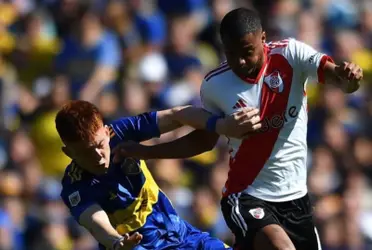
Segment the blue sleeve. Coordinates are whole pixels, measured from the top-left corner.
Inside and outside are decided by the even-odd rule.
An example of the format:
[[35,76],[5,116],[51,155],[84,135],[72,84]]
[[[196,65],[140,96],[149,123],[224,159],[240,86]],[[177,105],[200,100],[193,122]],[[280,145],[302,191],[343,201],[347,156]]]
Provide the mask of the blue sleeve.
[[116,68],[120,65],[121,59],[121,53],[119,43],[115,36],[113,34],[107,33],[106,34],[101,44],[98,56],[98,64],[102,66],[110,66]]
[[115,140],[115,137],[118,141],[129,141],[129,140],[138,142],[147,140],[156,137],[160,137],[160,132],[158,127],[157,118],[157,112],[150,112],[148,113],[144,113],[137,116],[130,117],[126,117],[115,121],[110,125],[112,129],[111,134],[112,140]]
[[84,182],[80,183],[75,183],[68,185],[64,186],[61,195],[62,199],[65,204],[69,209],[71,214],[79,224],[79,220],[80,216],[87,208],[96,203],[96,199],[92,195],[96,193],[91,191],[89,184],[88,186],[83,184]]

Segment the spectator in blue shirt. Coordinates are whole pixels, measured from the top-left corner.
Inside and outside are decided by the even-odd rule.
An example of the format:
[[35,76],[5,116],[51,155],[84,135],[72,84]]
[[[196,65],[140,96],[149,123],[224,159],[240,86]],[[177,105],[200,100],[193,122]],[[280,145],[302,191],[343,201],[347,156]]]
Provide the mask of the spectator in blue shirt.
[[116,79],[116,74],[121,62],[120,47],[116,36],[105,29],[102,25],[98,16],[92,12],[88,12],[83,15],[73,35],[65,39],[63,48],[56,61],[56,66],[59,73],[65,77],[70,82],[72,97],[91,101],[95,101],[98,95],[103,90],[112,89],[114,83]]

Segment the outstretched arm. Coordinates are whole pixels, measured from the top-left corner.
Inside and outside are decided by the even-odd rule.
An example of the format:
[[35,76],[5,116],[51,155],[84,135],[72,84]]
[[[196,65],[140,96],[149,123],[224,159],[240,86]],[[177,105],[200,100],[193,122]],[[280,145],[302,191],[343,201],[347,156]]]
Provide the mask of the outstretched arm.
[[220,135],[210,132],[203,130],[194,130],[194,131],[182,137],[170,142],[155,145],[151,146],[147,146],[133,142],[126,142],[121,144],[116,148],[114,150],[114,162],[118,162],[124,157],[129,157],[127,156],[143,159],[165,159],[188,158],[211,150],[215,145]]
[[257,131],[261,128],[260,118],[258,114],[259,110],[248,108],[229,116],[215,120],[215,129],[201,130],[200,128],[207,129],[208,120],[215,117],[203,109],[192,107],[173,108],[173,111],[168,110],[158,112],[158,124],[159,130],[163,133],[172,129],[178,124],[186,124],[198,129],[180,138],[170,142],[151,146],[147,146],[131,142],[126,142],[119,145],[114,151],[114,161],[120,161],[121,158],[130,156],[142,159],[153,159],[188,158],[205,152],[213,149],[220,135],[224,135],[232,137],[240,138],[248,136]]
[[[223,117],[214,115],[202,108],[190,106],[183,106],[161,111],[158,111],[157,116],[158,127],[161,134],[171,131],[184,125],[190,126],[196,129],[206,130],[210,130],[220,135],[223,135],[231,137],[240,138],[246,134],[261,128],[259,113],[259,109],[246,108],[230,116]],[[208,127],[208,120],[215,118],[215,126],[212,126],[213,128]],[[205,133],[204,137],[208,135]]]

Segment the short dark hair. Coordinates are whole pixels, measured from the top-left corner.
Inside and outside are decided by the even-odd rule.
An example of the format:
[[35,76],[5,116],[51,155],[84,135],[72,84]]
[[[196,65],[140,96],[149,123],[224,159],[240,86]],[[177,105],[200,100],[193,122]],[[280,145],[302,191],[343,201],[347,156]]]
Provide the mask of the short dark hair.
[[239,39],[243,36],[248,33],[254,33],[262,29],[261,20],[257,12],[253,10],[245,8],[239,8],[231,11],[226,14],[222,20],[220,26],[220,35],[223,42],[226,38],[233,39]]

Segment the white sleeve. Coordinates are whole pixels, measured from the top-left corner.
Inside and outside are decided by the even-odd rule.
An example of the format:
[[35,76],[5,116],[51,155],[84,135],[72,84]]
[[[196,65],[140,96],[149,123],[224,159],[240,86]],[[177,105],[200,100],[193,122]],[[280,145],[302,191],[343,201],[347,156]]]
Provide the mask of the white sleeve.
[[200,96],[202,104],[204,109],[213,114],[218,115],[223,115],[223,113],[217,106],[215,101],[213,97],[213,91],[209,90],[209,83],[204,80],[203,81],[200,91]]
[[291,51],[292,56],[295,63],[307,76],[311,76],[317,78],[319,83],[324,83],[324,66],[327,61],[333,62],[333,59],[329,56],[320,52],[319,52],[312,47],[302,42],[298,41],[294,39],[291,39],[289,48]]

